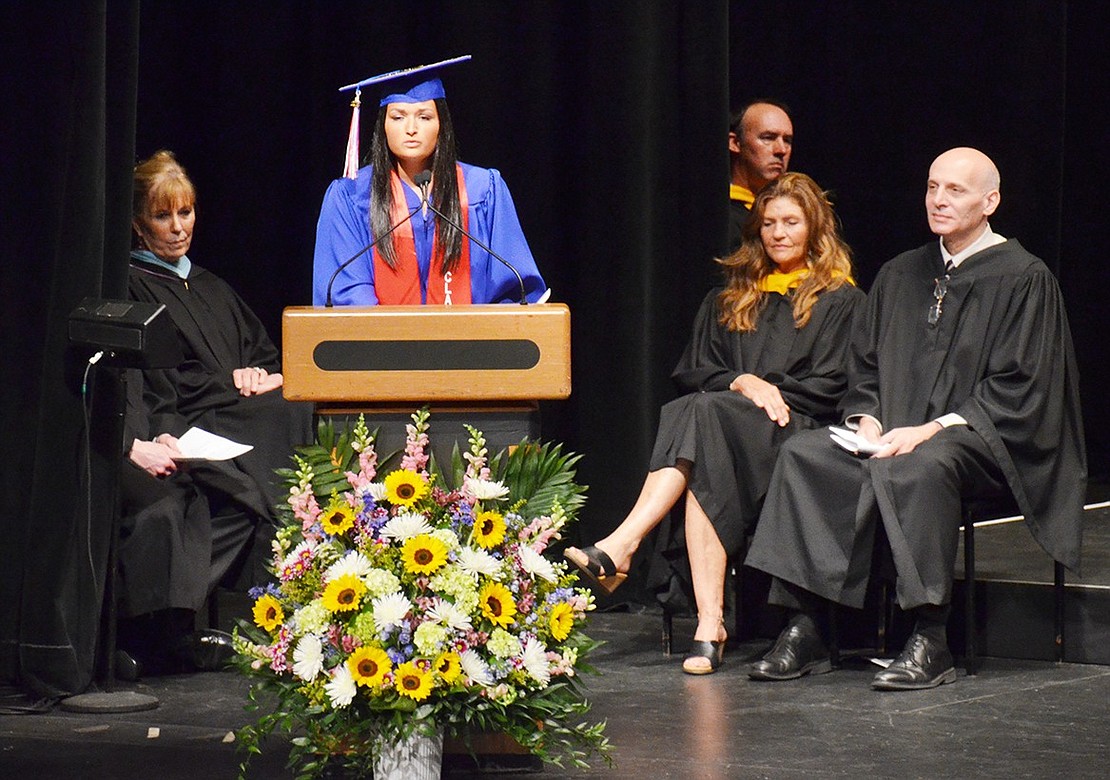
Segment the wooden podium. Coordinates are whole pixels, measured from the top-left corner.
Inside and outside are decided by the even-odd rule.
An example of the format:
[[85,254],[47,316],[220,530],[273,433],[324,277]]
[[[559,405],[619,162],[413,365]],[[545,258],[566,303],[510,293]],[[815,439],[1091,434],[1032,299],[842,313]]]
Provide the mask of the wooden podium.
[[284,396],[289,399],[322,403],[529,402],[570,396],[570,312],[564,304],[490,304],[457,306],[291,307],[283,312],[283,348]]
[[453,306],[291,307],[283,311],[283,394],[288,400],[315,401],[318,415],[349,415],[363,413],[382,421],[406,422],[409,414],[426,404],[440,423],[456,415],[486,432],[491,450],[517,443],[525,436],[538,437],[538,400],[565,399],[571,392],[570,343],[570,310],[563,304],[488,304]]

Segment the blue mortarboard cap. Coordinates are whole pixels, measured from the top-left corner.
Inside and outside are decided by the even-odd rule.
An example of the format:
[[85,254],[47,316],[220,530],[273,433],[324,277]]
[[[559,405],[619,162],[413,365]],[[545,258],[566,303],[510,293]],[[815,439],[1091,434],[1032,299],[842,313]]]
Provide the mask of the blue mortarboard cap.
[[395,71],[371,77],[358,82],[341,87],[338,91],[347,91],[374,85],[381,85],[382,93],[379,105],[384,106],[390,103],[414,103],[446,97],[442,82],[438,76],[442,69],[471,59],[471,55],[463,55],[435,63]]

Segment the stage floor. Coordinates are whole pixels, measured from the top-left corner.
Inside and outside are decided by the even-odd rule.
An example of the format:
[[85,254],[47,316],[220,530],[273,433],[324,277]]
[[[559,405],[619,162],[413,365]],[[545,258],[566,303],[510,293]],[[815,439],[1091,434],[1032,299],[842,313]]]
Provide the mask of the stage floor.
[[[743,656],[763,649],[755,642],[731,648],[719,673],[704,677],[684,676],[679,666],[694,625],[689,619],[675,619],[676,656],[664,657],[659,650],[661,619],[657,612],[599,614],[593,617],[589,633],[608,642],[594,658],[602,675],[588,678],[596,718],[607,720],[616,766],[610,770],[600,761],[589,772],[548,768],[531,776],[546,778],[604,777],[609,778],[929,778],[953,776],[987,778],[1104,778],[1110,749],[1110,733],[1105,726],[1110,710],[1110,666],[985,659],[980,674],[928,692],[878,693],[868,687],[875,668],[862,658],[831,674],[782,683],[755,683],[744,675]],[[40,714],[0,715],[0,775],[6,777],[193,780],[235,777],[241,755],[224,739],[249,718],[243,710],[245,682],[231,672],[149,679],[133,688],[159,697],[159,709],[130,715],[80,715],[54,709]],[[253,762],[250,778],[288,778],[282,747],[278,744]]]

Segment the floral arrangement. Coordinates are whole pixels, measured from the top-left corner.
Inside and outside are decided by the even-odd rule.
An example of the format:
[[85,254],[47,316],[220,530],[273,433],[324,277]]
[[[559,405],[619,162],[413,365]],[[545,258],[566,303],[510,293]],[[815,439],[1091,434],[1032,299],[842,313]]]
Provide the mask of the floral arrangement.
[[255,711],[277,705],[237,735],[250,755],[260,751],[263,738],[276,730],[293,735],[290,762],[305,777],[317,776],[332,759],[363,769],[373,760],[378,744],[436,730],[467,740],[477,732],[504,732],[546,762],[582,765],[594,752],[609,760],[603,725],[579,721],[590,708],[576,676],[595,643],[579,630],[593,605],[590,590],[575,588],[576,576],[543,555],[583,504],[585,488],[572,481],[578,456],[564,455],[558,446],[526,442],[489,460],[483,433],[467,425],[469,450],[460,455],[457,444],[446,477],[429,454],[429,413],[414,413],[398,468],[381,468],[374,440],[363,419],[339,436],[330,424],[322,421],[315,445],[296,451],[296,468],[278,471],[291,490],[273,548],[274,582],[252,590],[253,624],[244,621],[235,637],[239,668],[252,677],[251,706]]

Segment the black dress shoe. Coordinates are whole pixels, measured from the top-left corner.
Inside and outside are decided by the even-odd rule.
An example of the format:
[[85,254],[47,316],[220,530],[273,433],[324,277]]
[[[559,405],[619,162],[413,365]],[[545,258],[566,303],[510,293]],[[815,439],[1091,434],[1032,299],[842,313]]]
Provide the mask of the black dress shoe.
[[760,660],[750,665],[748,672],[750,679],[775,681],[795,679],[808,674],[820,674],[829,672],[832,668],[829,653],[816,628],[810,619],[804,616],[796,616],[779,636],[771,650]]
[[938,642],[915,632],[910,638],[901,654],[890,666],[876,674],[872,683],[873,688],[879,690],[917,690],[933,688],[956,680],[953,658],[946,644]]
[[202,671],[215,671],[225,668],[227,664],[235,655],[232,636],[228,633],[211,629],[195,631],[189,639],[189,650],[191,663],[194,669]]

